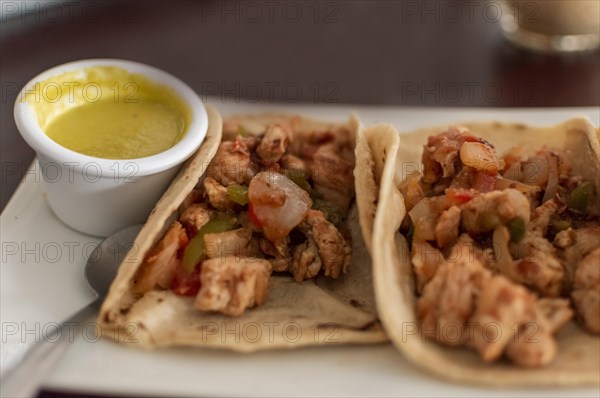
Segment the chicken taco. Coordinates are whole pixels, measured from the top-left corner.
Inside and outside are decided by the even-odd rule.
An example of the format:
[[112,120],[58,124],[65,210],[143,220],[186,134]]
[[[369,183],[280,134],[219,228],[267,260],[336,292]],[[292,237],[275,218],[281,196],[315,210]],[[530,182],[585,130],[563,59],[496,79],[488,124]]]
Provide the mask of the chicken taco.
[[392,150],[397,143],[392,140],[371,148],[373,159],[378,157],[396,165],[394,175],[384,176],[381,181],[373,234],[374,281],[380,317],[391,340],[407,358],[438,376],[455,381],[502,386],[529,385],[551,385],[564,386],[598,384],[600,379],[600,149],[595,128],[587,118],[576,118],[553,127],[531,127],[520,124],[490,123],[468,123],[458,126],[423,129],[400,136],[399,150]]
[[322,344],[373,343],[387,340],[377,318],[371,275],[371,263],[360,234],[354,184],[355,143],[360,124],[354,116],[346,123],[328,123],[290,115],[260,115],[231,117],[222,124],[213,112],[208,136],[197,154],[184,168],[156,206],[124,261],[101,309],[99,319],[106,336],[146,348],[182,345],[224,348],[237,351],[251,351]]

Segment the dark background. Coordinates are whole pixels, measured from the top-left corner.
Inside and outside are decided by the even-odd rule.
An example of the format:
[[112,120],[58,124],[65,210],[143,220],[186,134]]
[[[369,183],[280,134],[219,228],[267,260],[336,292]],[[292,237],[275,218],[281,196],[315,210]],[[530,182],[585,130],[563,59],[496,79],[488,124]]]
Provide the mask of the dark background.
[[199,92],[239,101],[380,104],[407,106],[548,107],[559,106],[600,106],[600,53],[561,57],[529,53],[510,46],[501,36],[497,4],[489,1],[311,1],[160,1],[123,1],[51,2],[2,0],[3,11],[0,41],[1,117],[0,125],[1,173],[0,208],[4,208],[35,154],[19,136],[11,113],[18,91],[32,77],[50,67],[73,60],[108,57],[135,60],[162,68],[179,77]]

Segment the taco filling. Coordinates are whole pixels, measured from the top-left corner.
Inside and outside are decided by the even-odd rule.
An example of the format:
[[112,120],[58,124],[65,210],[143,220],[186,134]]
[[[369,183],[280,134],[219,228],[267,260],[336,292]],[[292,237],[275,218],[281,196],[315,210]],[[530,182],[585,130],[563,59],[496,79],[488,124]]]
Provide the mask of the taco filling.
[[293,131],[293,123],[271,123],[261,135],[251,135],[236,123],[225,124],[223,139],[203,178],[179,208],[178,217],[145,258],[134,279],[133,292],[140,295],[156,289],[169,289],[178,296],[195,296],[194,304],[198,311],[216,312],[231,316],[241,315],[247,309],[265,302],[268,296],[269,280],[272,273],[292,275],[297,283],[322,275],[335,280],[346,272],[351,260],[351,241],[346,222],[347,213],[354,196],[353,172],[354,164],[354,136],[346,129],[297,134]]
[[410,174],[399,186],[408,212],[400,229],[408,239],[417,292],[416,310],[422,332],[426,337],[446,346],[467,346],[477,351],[484,361],[491,362],[503,357],[520,366],[539,367],[551,363],[556,356],[557,344],[554,336],[573,316],[588,333],[600,335],[600,212],[597,189],[592,182],[573,172],[567,153],[554,148],[533,149],[519,146],[498,157],[491,143],[470,134],[466,128],[450,127],[447,131],[429,137],[422,153],[422,174]]

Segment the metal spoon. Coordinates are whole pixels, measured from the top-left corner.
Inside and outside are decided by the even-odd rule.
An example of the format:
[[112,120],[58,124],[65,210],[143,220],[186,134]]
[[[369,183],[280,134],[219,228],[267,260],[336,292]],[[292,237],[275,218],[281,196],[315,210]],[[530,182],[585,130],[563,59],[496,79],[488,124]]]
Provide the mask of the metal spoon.
[[30,348],[19,362],[3,376],[0,385],[0,397],[32,397],[36,395],[43,382],[75,336],[79,335],[97,314],[99,307],[107,293],[112,282],[116,275],[118,267],[131,247],[142,225],[134,225],[121,230],[107,238],[96,247],[89,258],[85,268],[85,278],[90,288],[96,293],[97,297],[89,304],[64,322],[50,334]]

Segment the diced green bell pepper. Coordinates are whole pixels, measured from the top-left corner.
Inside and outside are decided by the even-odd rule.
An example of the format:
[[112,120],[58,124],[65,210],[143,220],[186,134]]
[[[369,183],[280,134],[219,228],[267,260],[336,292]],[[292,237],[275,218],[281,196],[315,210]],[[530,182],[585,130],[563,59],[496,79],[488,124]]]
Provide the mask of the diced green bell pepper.
[[589,200],[591,196],[593,188],[591,182],[585,181],[576,187],[570,194],[567,203],[569,208],[574,211],[581,213],[585,213],[587,206]]
[[234,202],[241,205],[245,205],[249,202],[248,195],[248,187],[243,185],[234,184],[227,186],[227,192],[230,199]]
[[505,224],[510,234],[510,242],[518,242],[523,239],[526,231],[526,225],[524,219],[520,217],[514,217]]
[[212,233],[217,233],[229,231],[235,228],[238,224],[237,220],[233,215],[226,213],[219,213],[212,218],[201,228],[193,239],[189,242],[184,251],[182,262],[182,266],[186,272],[191,273],[199,262],[201,261],[205,251],[204,242],[204,235]]

